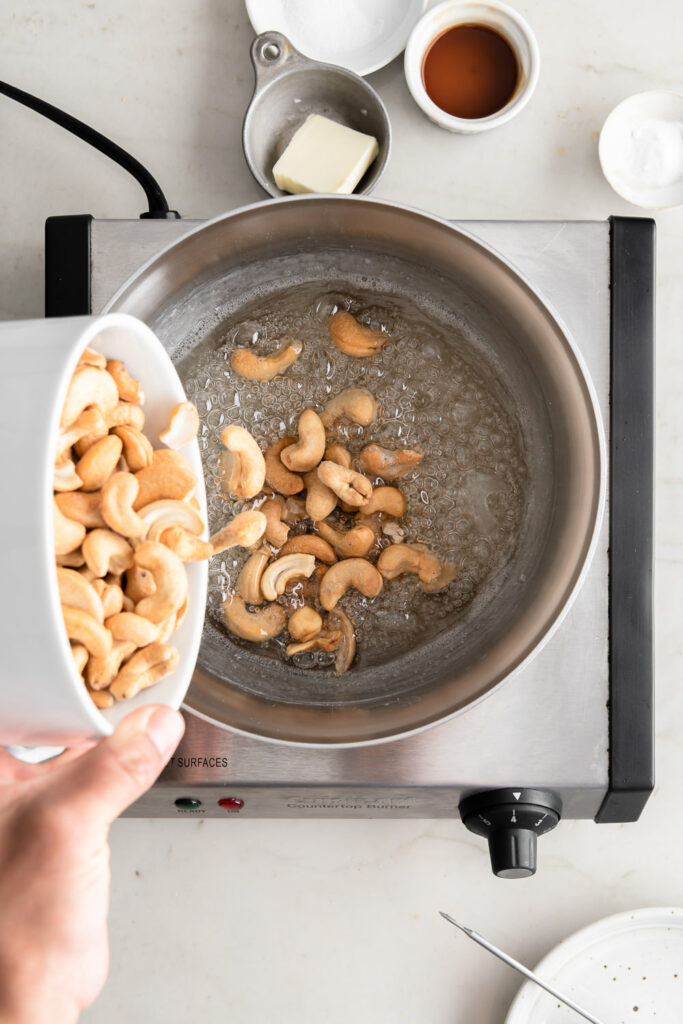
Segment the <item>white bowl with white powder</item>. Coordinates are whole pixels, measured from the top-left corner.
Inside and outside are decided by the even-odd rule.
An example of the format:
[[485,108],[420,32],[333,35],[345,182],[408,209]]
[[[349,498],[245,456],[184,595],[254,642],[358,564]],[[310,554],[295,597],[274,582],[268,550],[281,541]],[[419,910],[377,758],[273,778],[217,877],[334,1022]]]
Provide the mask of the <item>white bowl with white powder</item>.
[[640,207],[663,209],[683,204],[683,95],[666,91],[649,91],[636,94],[624,100],[611,111],[602,128],[599,144],[599,158],[604,175],[616,192],[628,201]]

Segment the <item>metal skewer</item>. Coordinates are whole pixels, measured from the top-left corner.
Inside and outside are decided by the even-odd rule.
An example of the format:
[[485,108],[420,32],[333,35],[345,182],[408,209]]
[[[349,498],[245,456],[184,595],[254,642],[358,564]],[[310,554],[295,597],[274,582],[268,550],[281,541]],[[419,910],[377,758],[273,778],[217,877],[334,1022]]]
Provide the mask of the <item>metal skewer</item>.
[[445,912],[439,912],[444,919],[461,930],[470,938],[530,980],[552,995],[578,1014],[593,1024],[603,1024],[605,1023],[581,1007],[568,997],[543,980],[532,971],[491,943],[475,931],[457,921]]

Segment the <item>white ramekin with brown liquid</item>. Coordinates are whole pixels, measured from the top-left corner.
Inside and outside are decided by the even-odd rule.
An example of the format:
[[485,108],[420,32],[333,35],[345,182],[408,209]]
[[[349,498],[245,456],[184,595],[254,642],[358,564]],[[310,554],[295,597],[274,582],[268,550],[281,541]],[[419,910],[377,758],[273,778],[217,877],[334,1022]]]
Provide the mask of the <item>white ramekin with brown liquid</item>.
[[406,80],[413,98],[432,121],[453,132],[470,134],[485,131],[507,122],[525,106],[534,91],[539,74],[540,60],[537,42],[529,25],[514,9],[500,2],[466,2],[462,0],[448,0],[425,13],[413,30],[406,47],[404,65]]

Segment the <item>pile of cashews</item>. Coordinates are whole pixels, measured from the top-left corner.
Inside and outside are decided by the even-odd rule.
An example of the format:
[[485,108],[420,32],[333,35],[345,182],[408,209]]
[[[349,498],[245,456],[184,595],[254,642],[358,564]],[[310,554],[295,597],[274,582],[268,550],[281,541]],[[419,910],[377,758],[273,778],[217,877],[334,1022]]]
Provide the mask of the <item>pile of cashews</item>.
[[[227,628],[235,635],[252,642],[265,642],[281,635],[286,627],[291,639],[285,650],[290,657],[312,650],[335,651],[335,669],[342,673],[350,667],[356,649],[354,625],[338,604],[346,592],[354,588],[369,599],[377,598],[385,583],[405,574],[415,574],[424,593],[436,593],[456,578],[456,567],[439,559],[423,542],[409,542],[400,521],[406,511],[406,500],[394,482],[418,467],[425,455],[420,449],[388,449],[372,442],[365,445],[355,459],[345,447],[328,439],[328,433],[341,418],[366,429],[378,420],[378,402],[367,388],[351,387],[330,399],[321,412],[307,407],[298,420],[297,437],[282,437],[263,452],[246,428],[232,425],[223,429],[223,489],[236,499],[252,499],[267,521],[263,540],[242,567],[235,591],[225,598],[224,615]],[[330,335],[340,351],[356,359],[377,355],[390,337],[385,332],[362,325],[348,312],[336,313],[328,323]],[[258,356],[248,349],[237,349],[232,356],[232,370],[255,381],[268,381],[291,366],[302,350],[301,342],[287,341],[271,356]]]
[[184,563],[209,558],[231,547],[252,547],[262,539],[268,521],[259,510],[243,511],[208,541],[201,539],[204,527],[195,495],[198,482],[188,461],[177,449],[193,441],[200,423],[196,408],[187,401],[175,406],[159,439],[165,447],[155,449],[144,432],[144,395],[140,382],[131,378],[122,362],[108,359],[89,347],[83,352],[70,383],[62,411],[54,465],[53,504],[54,542],[61,607],[74,664],[96,706],[103,709],[133,696],[167,676],[178,666],[179,652],[168,641],[185,616],[188,605],[188,582]]

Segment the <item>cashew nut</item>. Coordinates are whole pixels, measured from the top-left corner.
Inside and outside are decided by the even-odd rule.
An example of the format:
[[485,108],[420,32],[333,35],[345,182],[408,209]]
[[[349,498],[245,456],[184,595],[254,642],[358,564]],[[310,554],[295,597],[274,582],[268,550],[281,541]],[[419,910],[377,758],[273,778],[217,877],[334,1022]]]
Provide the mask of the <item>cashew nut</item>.
[[298,577],[310,577],[315,569],[315,559],[312,555],[302,554],[290,554],[275,560],[266,568],[261,578],[261,589],[264,597],[269,601],[275,601],[277,597],[283,594],[289,582]]
[[175,525],[168,527],[161,532],[158,538],[159,542],[174,551],[183,562],[200,561],[210,558],[214,553],[211,543],[203,540],[179,526]]
[[128,538],[141,538],[147,535],[149,527],[148,522],[133,511],[133,504],[138,494],[139,484],[135,476],[127,472],[117,472],[104,483],[101,490],[100,509],[105,522],[110,529]]
[[329,427],[339,418],[345,417],[360,426],[367,427],[377,420],[378,404],[376,399],[368,389],[353,387],[340,392],[328,402],[321,416],[322,422]]
[[126,571],[126,578],[125,595],[128,597],[136,604],[144,597],[150,596],[155,592],[156,587],[152,573],[148,570],[135,565]]
[[114,698],[108,690],[94,690],[87,688],[88,694],[96,707],[101,710],[111,708],[114,704]]
[[97,437],[107,435],[107,426],[98,408],[93,407],[85,409],[71,425],[61,430],[58,439],[56,456],[58,460],[72,447],[85,436],[92,435],[94,441]]
[[266,518],[265,539],[275,548],[280,548],[286,543],[289,533],[289,526],[281,522],[282,506],[277,502],[271,499],[267,499],[260,508],[260,510]]
[[403,544],[393,544],[382,550],[377,561],[377,567],[385,579],[391,580],[404,573],[415,573],[423,583],[431,583],[437,578],[441,567],[438,559],[423,546],[401,543]]
[[224,615],[227,627],[235,635],[252,642],[263,642],[271,639],[279,635],[285,627],[287,617],[284,609],[278,604],[270,604],[265,608],[252,612],[247,610],[244,599],[239,594],[231,594],[226,597],[224,605]]
[[228,451],[224,465],[224,489],[236,497],[247,498],[254,497],[263,487],[265,479],[265,461],[258,444],[248,431],[240,426],[232,425],[224,429],[221,436],[223,444]]
[[121,665],[136,649],[136,645],[128,641],[114,641],[110,653],[104,657],[90,657],[86,666],[85,675],[87,685],[93,690],[102,690],[109,686],[119,671]]
[[76,465],[76,471],[82,482],[82,490],[87,491],[92,491],[100,489],[114,471],[122,450],[122,441],[114,435],[106,435],[91,445]]
[[135,473],[139,486],[138,494],[133,506],[135,511],[140,511],[143,507],[162,499],[187,500],[195,493],[197,482],[189,462],[178,452],[168,449],[154,450],[151,464]]
[[83,541],[82,548],[86,563],[91,572],[97,577],[104,577],[108,572],[120,573],[133,566],[133,549],[123,537],[107,529],[96,528],[88,532]]
[[201,534],[204,528],[204,524],[197,510],[187,502],[174,499],[160,499],[138,509],[138,514],[148,525],[147,539],[158,541],[160,536],[169,526],[181,526],[187,531],[197,536]]
[[117,406],[118,396],[115,382],[106,370],[87,364],[80,364],[76,368],[68,388],[61,415],[60,424],[63,428],[71,426],[87,406],[96,406],[105,420]]
[[108,629],[81,608],[62,605],[62,613],[68,638],[84,645],[91,654],[97,657],[104,657],[111,652],[112,644],[112,636]]
[[362,511],[363,516],[369,516],[375,513],[382,512],[399,519],[406,511],[406,503],[405,499],[399,490],[394,487],[389,487],[380,486],[373,489],[369,502],[363,506]]
[[101,600],[92,584],[81,574],[73,569],[59,567],[57,571],[57,579],[61,604],[82,610],[101,624],[104,620],[104,614]]
[[179,449],[190,443],[197,435],[200,423],[197,409],[191,402],[185,401],[176,405],[171,412],[167,427],[159,435],[161,441],[172,449]]
[[312,555],[317,559],[327,564],[332,564],[337,561],[335,553],[331,545],[321,537],[311,534],[303,534],[290,539],[281,549],[279,553],[280,557],[290,554],[308,554]]
[[140,405],[144,404],[144,395],[139,381],[131,378],[123,362],[119,360],[108,360],[106,364],[107,371],[112,377],[116,385],[119,400],[137,404]]
[[85,526],[65,516],[56,502],[53,498],[53,517],[54,547],[56,555],[64,555],[73,551],[81,545],[86,533]]
[[328,611],[334,608],[339,600],[349,587],[353,587],[361,592],[366,598],[374,598],[379,594],[383,586],[382,575],[368,560],[360,558],[348,558],[340,561],[329,568],[320,584],[319,599],[323,608]]
[[324,426],[318,414],[312,408],[307,408],[302,413],[298,422],[298,442],[283,449],[279,455],[285,467],[295,472],[307,472],[316,467],[323,458],[326,443]]
[[137,647],[143,647],[155,641],[158,634],[158,626],[143,616],[130,612],[123,611],[108,617],[105,621],[105,625],[110,631],[114,640],[120,640],[132,642]]
[[179,653],[176,648],[155,642],[136,652],[121,669],[109,688],[110,692],[116,700],[126,700],[135,696],[142,690],[156,683],[175,670],[179,661]]
[[62,514],[69,519],[81,524],[87,528],[104,527],[105,523],[100,511],[100,492],[65,492],[55,495],[55,501]]
[[153,594],[142,599],[136,606],[136,612],[156,623],[160,623],[179,610],[186,598],[188,590],[187,575],[182,561],[175,553],[161,543],[144,540],[137,547],[134,554],[134,563],[142,568],[148,569],[153,575],[156,589]]
[[304,486],[302,477],[288,470],[283,464],[280,457],[282,450],[295,444],[297,438],[289,437],[284,437],[266,450],[264,458],[265,462],[265,482],[272,490],[283,495],[292,495],[300,492]]
[[94,578],[92,582],[93,587],[100,598],[105,619],[121,612],[123,605],[124,595],[120,585],[113,583],[107,583],[103,578]]
[[247,548],[252,547],[261,540],[264,535],[266,527],[266,516],[258,510],[245,510],[237,515],[232,521],[211,537],[209,542],[212,546],[214,555],[236,546]]
[[85,566],[85,560],[80,549],[76,549],[75,551],[61,555],[56,555],[56,566],[80,569],[80,567]]
[[98,430],[82,435],[74,444],[72,449],[76,458],[81,458],[94,443],[107,435],[108,429],[105,422],[105,427],[104,431]]
[[247,604],[257,605],[262,604],[264,600],[261,589],[261,578],[271,556],[270,551],[265,548],[261,548],[250,555],[241,570],[237,585],[237,592]]
[[122,440],[123,450],[123,455],[130,471],[135,473],[150,465],[153,459],[153,450],[151,442],[141,431],[132,426],[115,426],[111,432]]
[[336,346],[344,353],[356,358],[373,356],[379,353],[388,339],[387,333],[380,329],[373,329],[361,324],[349,312],[337,312],[330,320],[328,325],[331,336]]
[[297,339],[293,341],[285,339],[274,353],[267,356],[260,356],[251,348],[237,348],[233,353],[231,359],[231,365],[234,372],[243,377],[255,381],[269,381],[278,375],[284,373],[288,367],[294,363],[303,350],[303,343]]
[[77,673],[82,676],[89,657],[89,653],[87,649],[83,644],[70,642],[71,653]]
[[350,470],[353,466],[353,460],[351,455],[346,448],[339,444],[334,444],[327,447],[324,454],[325,460],[330,461]]
[[305,474],[304,478],[307,490],[305,507],[308,517],[315,522],[326,518],[335,508],[337,504],[337,495],[319,479],[317,469]]
[[144,412],[140,406],[136,404],[122,401],[119,401],[115,407],[105,418],[108,427],[111,428],[119,426],[131,426],[142,432],[145,420]]
[[288,626],[288,631],[294,640],[306,642],[313,639],[322,631],[323,621],[319,613],[309,606],[304,605],[293,612],[289,619]]
[[75,465],[71,457],[63,458],[55,463],[53,475],[53,490],[60,492],[67,492],[76,490],[81,488],[83,482],[77,473]]
[[342,638],[342,633],[340,629],[329,633],[325,632],[321,632],[314,638],[304,642],[289,644],[286,648],[286,652],[287,656],[292,657],[302,652],[317,649],[329,652],[336,649],[340,643]]
[[78,360],[78,365],[85,364],[92,365],[101,368],[106,368],[106,357],[100,353],[89,347],[86,347]]
[[325,522],[317,522],[316,527],[321,536],[330,543],[341,558],[360,557],[367,555],[375,541],[375,535],[372,529],[366,525],[357,525],[347,530],[338,530]]
[[348,504],[357,507],[366,506],[372,494],[373,488],[369,480],[361,474],[330,461],[323,461],[318,467],[317,471],[319,479],[328,487],[342,500]]
[[458,572],[457,567],[452,563],[446,562],[441,565],[439,573],[435,579],[427,583],[421,583],[421,589],[426,593],[436,593],[443,589],[456,579]]
[[418,465],[424,459],[424,453],[419,449],[404,449],[392,450],[384,448],[376,444],[369,444],[362,449],[358,460],[364,473],[377,475],[386,480],[391,481],[404,476]]
[[341,641],[336,649],[335,664],[335,669],[340,675],[349,669],[355,655],[356,647],[354,628],[350,618],[340,608],[336,607],[328,615],[328,626],[335,630],[341,630]]
[[189,601],[187,597],[180,608],[176,613],[175,618],[175,624],[174,628],[179,629],[186,615],[188,609]]

